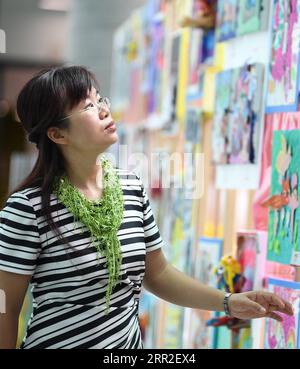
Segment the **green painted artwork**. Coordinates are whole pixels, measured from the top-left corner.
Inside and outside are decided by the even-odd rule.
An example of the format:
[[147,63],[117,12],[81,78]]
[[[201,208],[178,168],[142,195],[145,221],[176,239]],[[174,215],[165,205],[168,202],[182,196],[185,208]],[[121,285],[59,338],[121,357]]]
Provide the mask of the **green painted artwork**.
[[238,26],[237,27],[237,35],[243,35],[256,32],[262,31],[267,29],[268,25],[268,21],[270,1],[268,0],[240,0],[239,3]]
[[274,131],[272,147],[272,167],[271,190],[271,197],[262,205],[270,207],[269,217],[268,242],[268,260],[277,262],[283,264],[300,265],[299,223],[300,219],[299,197],[300,185],[299,181],[300,177],[300,168],[299,164],[300,152],[300,130],[292,130],[288,131]]
[[261,2],[258,0],[241,0],[239,6],[238,29],[238,34],[240,35],[248,33],[255,32],[260,30],[260,22],[261,6]]

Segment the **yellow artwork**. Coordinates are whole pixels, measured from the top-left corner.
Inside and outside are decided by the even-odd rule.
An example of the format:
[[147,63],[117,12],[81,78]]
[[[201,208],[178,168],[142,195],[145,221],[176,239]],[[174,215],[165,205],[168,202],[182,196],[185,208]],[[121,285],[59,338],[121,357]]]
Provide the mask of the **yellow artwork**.
[[186,114],[186,91],[188,79],[188,75],[189,71],[188,69],[189,63],[189,40],[190,34],[189,30],[182,30],[179,57],[179,65],[178,86],[177,111],[177,115],[180,125],[184,122]]

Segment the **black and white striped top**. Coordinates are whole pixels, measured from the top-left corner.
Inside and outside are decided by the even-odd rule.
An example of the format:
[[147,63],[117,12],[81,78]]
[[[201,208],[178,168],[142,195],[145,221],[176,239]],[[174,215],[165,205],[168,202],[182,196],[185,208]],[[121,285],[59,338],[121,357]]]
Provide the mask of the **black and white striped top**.
[[145,253],[160,249],[163,243],[152,213],[147,195],[139,178],[135,174],[117,169],[124,196],[124,217],[118,233],[122,253],[121,280],[112,293],[109,314],[105,314],[105,295],[108,282],[108,272],[105,266],[105,258],[98,260],[95,248],[91,246],[91,238],[87,229],[82,223],[74,222],[73,216],[53,193],[51,197],[51,209],[54,220],[71,247],[64,245],[51,229],[41,214],[41,195],[40,188],[30,188],[13,194],[8,200],[4,208],[0,213],[0,270],[25,275],[31,276],[32,290],[34,302],[33,313],[21,348],[125,348],[142,348],[142,344],[138,316],[138,306],[142,283],[145,272]]

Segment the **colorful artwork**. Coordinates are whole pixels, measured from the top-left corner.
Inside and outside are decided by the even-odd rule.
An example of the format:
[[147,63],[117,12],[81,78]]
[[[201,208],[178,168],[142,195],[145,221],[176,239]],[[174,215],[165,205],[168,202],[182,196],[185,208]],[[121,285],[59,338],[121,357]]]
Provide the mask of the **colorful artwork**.
[[272,42],[272,53],[269,75],[267,103],[266,113],[294,111],[298,111],[299,93],[299,78],[300,56],[299,52],[300,34],[300,2],[297,0],[275,0],[274,7]]
[[[231,349],[231,343],[232,339],[231,334],[231,330],[227,329],[229,328],[225,326],[221,326],[217,328],[217,342],[216,349],[227,349],[225,350]],[[220,316],[220,318],[224,318],[225,316],[225,314],[221,313]]]
[[215,275],[214,270],[218,265],[222,255],[222,239],[206,238],[200,238],[196,255],[194,273],[194,277],[203,283],[209,286],[217,288],[218,283],[216,273]]
[[194,149],[191,148],[200,143],[202,134],[202,129],[201,129],[203,117],[202,119],[202,113],[199,109],[189,108],[187,111],[187,115],[185,129],[185,143],[186,149],[188,149],[189,150],[185,152],[194,152]]
[[274,131],[281,130],[291,130],[300,129],[300,113],[278,113],[266,115],[266,123],[263,130],[265,130],[262,145],[263,149],[261,159],[261,178],[259,188],[255,194],[253,210],[254,228],[259,230],[266,231],[268,230],[268,216],[269,211],[268,207],[263,207],[262,204],[270,195],[271,182],[272,160],[272,143]]
[[299,234],[300,222],[299,199],[299,185],[300,171],[299,167],[300,147],[300,130],[292,130],[290,131],[274,131],[273,142],[272,170],[271,197],[263,204],[270,207],[269,219],[268,260],[286,264],[300,265],[300,249]]
[[[217,288],[217,277],[214,270],[217,266],[222,255],[222,239],[206,238],[200,238],[194,261],[194,272],[192,276],[206,285]],[[193,349],[212,349],[216,347],[217,331],[214,327],[207,327],[205,323],[216,316],[216,312],[205,311],[194,309],[190,309],[188,316],[184,316],[188,321],[184,323],[188,333],[186,348]]]
[[267,29],[268,25],[270,0],[239,0],[239,6],[238,25],[237,34],[240,35],[261,31]]
[[[169,248],[167,248],[166,253],[168,260],[178,269],[185,272],[190,268],[189,266],[190,238],[193,228],[191,227],[192,219],[192,208],[193,202],[189,199],[186,198],[186,189],[182,187],[180,188],[172,188],[169,202],[172,204],[168,213],[172,213],[172,218],[170,226],[170,233],[164,240],[169,244]],[[184,317],[184,309],[178,306],[166,304],[164,314],[165,312],[165,324],[163,336],[163,348],[170,349],[177,349],[182,347],[183,334],[182,336]],[[182,177],[178,175],[178,178],[174,178],[174,182],[181,181]]]
[[177,132],[178,130],[177,104],[178,92],[179,70],[179,62],[181,39],[181,34],[175,33],[172,35],[171,48],[170,71],[170,82],[169,89],[167,93],[167,100],[166,104],[167,106],[165,109],[165,114],[168,118],[166,123],[163,129],[166,133],[173,134]]
[[203,42],[202,57],[201,63],[204,63],[208,65],[212,65],[214,61],[215,41],[215,30],[205,31],[203,38]]
[[268,279],[268,290],[273,293],[274,293],[290,302],[293,306],[295,312],[294,316],[290,316],[278,313],[284,320],[280,322],[270,319],[266,319],[265,342],[265,349],[300,349],[299,324],[300,291],[300,283],[291,282],[282,280],[272,279]]
[[257,247],[257,237],[256,233],[246,232],[239,232],[237,238],[237,259],[240,264],[241,268],[241,272],[244,278],[244,282],[241,291],[242,292],[252,291],[253,289],[255,276]]
[[213,158],[214,162],[219,163],[226,163],[229,149],[228,150],[229,141],[228,132],[229,118],[232,90],[232,76],[233,74],[231,70],[217,73],[216,80],[216,91],[215,112],[213,134]]
[[237,21],[238,11],[238,0],[228,0],[226,1],[218,1],[217,12],[217,26],[216,33],[217,41],[219,42],[227,40],[236,36]]
[[253,330],[250,328],[241,328],[238,333],[239,334],[233,334],[233,349],[252,349],[252,344],[253,346],[251,332]]
[[151,26],[150,50],[149,67],[149,75],[150,87],[148,91],[148,114],[161,112],[162,108],[162,76],[163,70],[165,66],[164,54],[165,36],[165,31],[164,24],[159,21],[157,22],[153,22]]
[[260,30],[260,23],[261,5],[261,1],[255,0],[240,0],[239,3],[238,29],[237,34],[242,35],[248,33],[255,32]]
[[260,133],[260,129],[262,122],[262,113],[263,69],[263,65],[255,64],[240,68],[219,73],[216,80],[216,103],[213,134],[213,159],[216,164],[253,164],[257,163],[257,154],[259,149]]
[[165,327],[163,335],[163,349],[178,349],[182,347],[183,341],[183,337],[182,333],[183,329],[184,309],[176,305],[166,304],[165,311]]
[[157,312],[159,304],[159,300],[152,294],[143,289],[141,293],[139,307],[139,320],[141,331],[142,341],[143,339],[144,348],[149,349],[155,348],[156,345],[157,317],[158,316]]
[[216,348],[217,341],[217,329],[214,327],[206,327],[206,322],[210,320],[214,316],[212,312],[193,309],[187,309],[184,317],[185,321],[184,326],[184,331],[186,335],[186,339],[184,341],[184,349],[212,349]]
[[199,29],[191,29],[190,34],[190,43],[189,66],[189,83],[188,81],[189,86],[197,85],[199,81],[199,70],[201,66],[202,57],[203,43],[203,31]]

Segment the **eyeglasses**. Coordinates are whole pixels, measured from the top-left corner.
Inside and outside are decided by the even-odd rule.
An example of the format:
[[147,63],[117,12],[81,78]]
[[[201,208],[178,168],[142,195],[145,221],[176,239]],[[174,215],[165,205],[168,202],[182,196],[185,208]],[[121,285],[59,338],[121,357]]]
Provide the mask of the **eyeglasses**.
[[100,97],[98,103],[91,103],[85,108],[71,114],[59,120],[59,121],[63,121],[73,116],[84,112],[91,111],[97,112],[97,114],[101,114],[99,113],[104,109],[108,109],[109,111],[111,107],[111,103],[109,99],[110,98],[104,98]]

